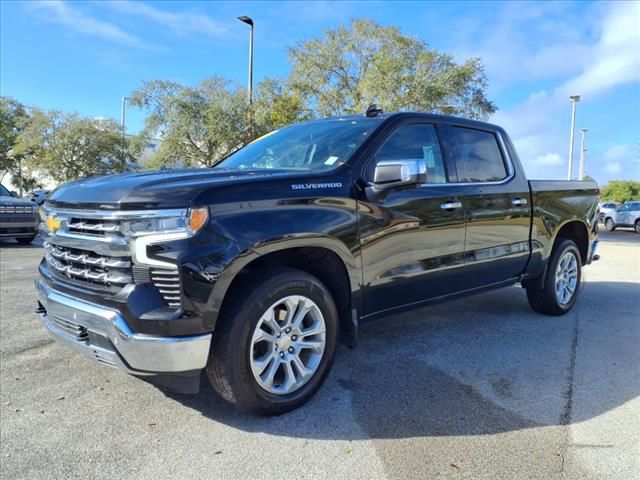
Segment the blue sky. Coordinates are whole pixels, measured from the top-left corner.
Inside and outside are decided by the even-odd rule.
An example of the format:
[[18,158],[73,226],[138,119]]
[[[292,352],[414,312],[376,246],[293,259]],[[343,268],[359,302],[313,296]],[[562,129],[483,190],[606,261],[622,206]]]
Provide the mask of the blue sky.
[[[136,88],[143,80],[168,79],[194,84],[211,75],[222,75],[245,85],[247,74],[248,27],[235,18],[239,15],[249,15],[255,20],[255,82],[266,76],[285,76],[289,69],[285,47],[320,34],[323,29],[346,23],[352,18],[369,17],[382,24],[399,26],[405,33],[426,40],[431,47],[454,54],[461,61],[472,55],[483,58],[490,84],[489,94],[500,110],[490,119],[504,126],[512,135],[529,176],[540,178],[565,178],[569,146],[570,114],[569,94],[581,94],[583,99],[578,106],[577,128],[587,128],[587,173],[603,183],[612,178],[640,178],[640,2],[417,2],[217,2],[41,1],[35,2],[1,1],[0,6],[0,93],[42,108],[78,112],[84,115],[119,118],[121,97]],[[129,132],[141,129],[143,114],[130,108],[127,113]],[[576,137],[575,160],[579,153],[579,132]]]

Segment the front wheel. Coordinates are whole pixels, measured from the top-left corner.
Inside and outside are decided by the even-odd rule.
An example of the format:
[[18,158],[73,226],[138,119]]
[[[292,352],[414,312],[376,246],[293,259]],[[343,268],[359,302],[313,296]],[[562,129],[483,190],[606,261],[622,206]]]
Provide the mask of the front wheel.
[[634,228],[636,233],[640,234],[640,219],[639,219],[635,221]]
[[615,224],[612,218],[606,218],[605,223],[605,227],[606,231],[611,232],[615,230]]
[[568,312],[576,302],[581,281],[581,256],[576,244],[570,239],[561,239],[555,246],[550,258],[544,281],[544,288],[540,288],[533,285],[527,288],[527,298],[532,308],[537,312],[549,315],[562,315]]
[[336,347],[338,331],[338,316],[335,304],[328,290],[318,279],[302,271],[290,269],[279,269],[256,275],[252,281],[236,290],[230,300],[231,306],[225,310],[214,335],[207,372],[213,387],[221,397],[230,403],[258,414],[267,415],[281,414],[301,406],[315,394],[330,370]]

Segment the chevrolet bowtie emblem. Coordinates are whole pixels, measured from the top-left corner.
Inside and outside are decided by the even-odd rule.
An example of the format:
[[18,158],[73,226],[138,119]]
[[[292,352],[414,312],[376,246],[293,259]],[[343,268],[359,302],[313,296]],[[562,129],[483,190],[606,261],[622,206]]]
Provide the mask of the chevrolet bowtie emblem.
[[47,228],[48,232],[53,233],[55,233],[61,226],[61,220],[60,220],[56,218],[52,215],[48,215],[46,221]]

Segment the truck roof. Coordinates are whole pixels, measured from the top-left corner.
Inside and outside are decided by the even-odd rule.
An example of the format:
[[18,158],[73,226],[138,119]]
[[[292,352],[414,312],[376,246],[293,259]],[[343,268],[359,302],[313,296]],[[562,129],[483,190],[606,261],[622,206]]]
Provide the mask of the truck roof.
[[397,118],[407,117],[422,118],[426,120],[432,120],[438,122],[450,123],[483,129],[494,130],[503,130],[497,125],[487,122],[449,115],[445,115],[422,112],[408,111],[406,112],[383,112],[375,116],[369,117],[364,114],[355,114],[341,115],[309,120],[309,122],[345,120],[360,120],[374,121],[389,120]]

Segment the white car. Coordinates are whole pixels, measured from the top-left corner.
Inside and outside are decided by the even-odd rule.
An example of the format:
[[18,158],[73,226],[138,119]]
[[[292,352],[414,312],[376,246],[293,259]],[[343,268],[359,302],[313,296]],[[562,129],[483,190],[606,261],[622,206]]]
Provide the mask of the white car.
[[617,210],[618,206],[615,202],[606,202],[599,205],[599,220],[603,222],[606,217],[611,215]]
[[640,233],[640,201],[630,201],[625,203],[615,211],[606,215],[604,221],[605,227],[607,231],[612,231],[619,227],[631,227],[635,229],[636,233]]

